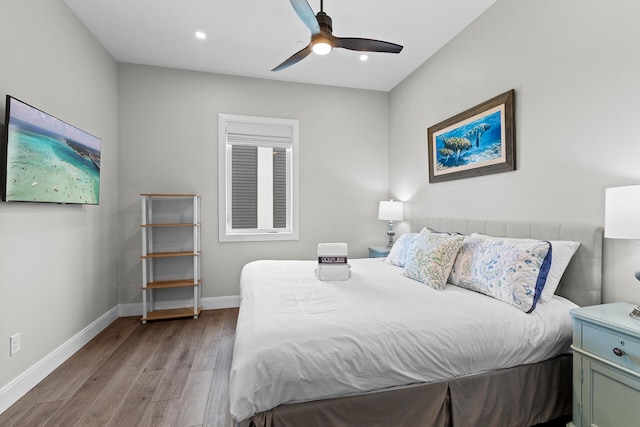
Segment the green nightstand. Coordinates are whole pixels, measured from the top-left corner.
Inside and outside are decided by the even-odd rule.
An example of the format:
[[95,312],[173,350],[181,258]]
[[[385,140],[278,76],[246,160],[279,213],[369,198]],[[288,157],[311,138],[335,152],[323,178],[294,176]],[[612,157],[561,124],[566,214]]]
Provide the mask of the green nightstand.
[[640,342],[640,321],[628,316],[635,305],[620,302],[573,309],[571,313],[574,320],[573,339],[573,423],[568,424],[575,427],[602,426],[624,426],[639,425],[640,415]]
[[374,246],[368,248],[369,252],[369,257],[372,258],[382,258],[387,257],[391,249],[386,246]]

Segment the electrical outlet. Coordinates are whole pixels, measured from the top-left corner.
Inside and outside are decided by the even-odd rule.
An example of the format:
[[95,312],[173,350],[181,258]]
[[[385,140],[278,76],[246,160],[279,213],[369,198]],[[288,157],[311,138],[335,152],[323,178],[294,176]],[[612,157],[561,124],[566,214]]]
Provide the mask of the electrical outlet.
[[21,348],[21,337],[20,333],[18,333],[11,336],[10,337],[10,356],[12,356],[19,352]]

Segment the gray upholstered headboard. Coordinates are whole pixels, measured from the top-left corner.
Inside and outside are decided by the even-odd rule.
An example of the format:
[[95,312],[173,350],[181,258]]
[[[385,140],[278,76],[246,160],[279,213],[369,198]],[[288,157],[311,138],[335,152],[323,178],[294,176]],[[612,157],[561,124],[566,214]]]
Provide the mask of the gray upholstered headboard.
[[599,226],[578,225],[574,224],[535,223],[458,219],[428,218],[420,217],[412,220],[412,231],[417,232],[424,227],[439,231],[458,232],[462,234],[481,233],[499,237],[530,238],[545,240],[567,240],[580,242],[580,246],[566,270],[556,293],[568,299],[581,306],[601,304],[602,271],[602,250],[603,228]]

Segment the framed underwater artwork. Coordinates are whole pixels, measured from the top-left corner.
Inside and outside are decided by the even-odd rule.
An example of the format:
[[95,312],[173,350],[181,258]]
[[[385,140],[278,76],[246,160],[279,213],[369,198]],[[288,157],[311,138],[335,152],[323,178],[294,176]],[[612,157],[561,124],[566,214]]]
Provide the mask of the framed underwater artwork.
[[428,128],[427,136],[428,140],[429,182],[434,183],[515,170],[515,122],[514,105],[515,91],[512,89],[435,125]]

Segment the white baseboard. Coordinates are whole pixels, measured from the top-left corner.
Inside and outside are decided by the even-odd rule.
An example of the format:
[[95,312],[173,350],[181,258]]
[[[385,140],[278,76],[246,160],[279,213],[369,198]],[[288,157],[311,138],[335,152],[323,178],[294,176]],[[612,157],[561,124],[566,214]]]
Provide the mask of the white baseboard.
[[[239,295],[233,295],[235,296],[214,297],[202,298],[201,301],[202,309],[207,310],[239,307],[240,301]],[[129,304],[119,304],[119,317],[142,316],[142,303],[133,303]],[[193,300],[173,300],[171,301],[164,301],[156,302],[155,308],[157,310],[177,308],[190,306],[193,304]]]
[[[121,304],[113,308],[96,320],[23,373],[0,389],[0,413],[2,413],[22,397],[30,390],[119,317],[142,316],[142,303]],[[202,308],[206,310],[239,307],[240,300],[239,295],[233,296],[202,298]],[[169,303],[156,303],[156,309],[174,308],[191,305],[192,301],[173,301]]]
[[36,385],[68,359],[87,343],[118,318],[118,307],[116,306],[100,317],[53,351],[6,385],[0,388],[0,414],[8,408],[23,396]]
[[232,296],[218,297],[202,298],[202,304],[203,310],[219,309],[228,308],[236,308],[240,306],[240,295],[234,295]]

